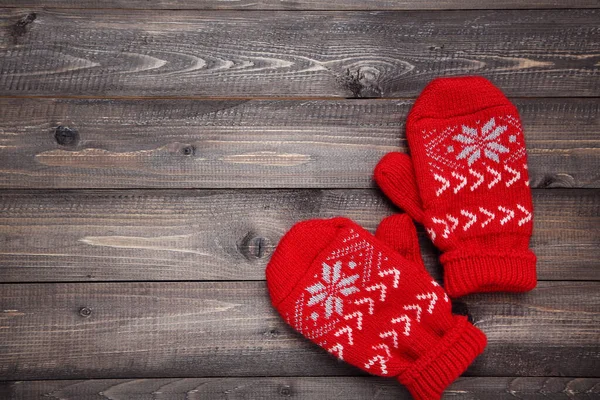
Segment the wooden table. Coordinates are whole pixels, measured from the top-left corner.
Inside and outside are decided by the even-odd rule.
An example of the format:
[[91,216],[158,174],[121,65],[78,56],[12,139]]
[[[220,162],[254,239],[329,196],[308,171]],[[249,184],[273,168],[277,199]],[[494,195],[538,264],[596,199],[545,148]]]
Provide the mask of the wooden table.
[[[600,63],[599,0],[514,0],[282,1],[156,0],[1,0],[0,69],[0,388],[1,399],[276,399],[410,399],[408,392],[393,381],[368,376],[326,354],[287,327],[270,306],[264,283],[264,268],[280,237],[298,220],[344,215],[373,230],[383,217],[397,211],[375,186],[371,177],[374,165],[386,152],[407,150],[403,124],[414,99],[429,80],[442,75],[482,74],[497,84],[518,105],[525,126],[536,215],[532,246],[539,258],[539,287],[527,294],[498,293],[468,296],[456,302],[456,311],[469,314],[490,340],[486,351],[447,392],[447,399],[600,399],[600,151],[599,128]],[[426,266],[437,279],[441,272],[433,246],[420,231]]]

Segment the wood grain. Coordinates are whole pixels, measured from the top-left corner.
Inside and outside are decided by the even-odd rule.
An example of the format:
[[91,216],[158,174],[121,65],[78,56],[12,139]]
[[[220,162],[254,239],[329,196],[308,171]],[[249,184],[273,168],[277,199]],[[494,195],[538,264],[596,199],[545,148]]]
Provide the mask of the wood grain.
[[595,0],[571,0],[567,2],[554,0],[507,0],[500,2],[493,0],[398,0],[394,1],[386,0],[371,0],[367,1],[355,0],[297,0],[293,1],[269,0],[240,0],[236,1],[222,0],[157,0],[151,1],[141,0],[79,0],[2,0],[2,7],[40,7],[73,9],[82,8],[152,9],[161,9],[174,10],[179,9],[202,10],[377,10],[416,10],[427,9],[431,10],[442,9],[536,9],[551,8],[555,9],[566,8],[599,8],[599,3]]
[[[247,378],[243,377],[227,378],[188,378],[73,380],[0,382],[0,392],[6,400],[38,399],[53,400],[99,400],[103,399],[118,400],[134,399],[139,400],[150,399],[155,400],[180,399],[191,400],[214,399],[283,399],[292,398],[302,400],[342,399],[412,400],[407,390],[393,380],[373,377],[341,377],[299,377]],[[600,395],[600,378],[550,378],[474,377],[463,377],[452,383],[445,392],[443,400],[472,400],[476,399],[499,400],[549,400],[590,399]]]
[[[307,219],[346,216],[373,231],[382,218],[396,211],[378,190],[247,190],[183,191],[179,190],[125,191],[0,191],[0,282],[65,281],[178,280],[263,280],[266,263],[280,238],[295,222]],[[579,189],[575,190],[534,190],[535,219],[532,246],[538,257],[538,277],[542,280],[600,280],[600,190]],[[439,278],[441,274],[437,252],[421,231],[421,245],[427,267],[433,275]]]
[[[148,282],[140,283],[0,284],[0,344],[0,379],[63,379],[137,377],[307,376],[356,375],[359,371],[337,360],[293,331],[283,322],[272,308],[263,282]],[[600,283],[580,282],[541,282],[535,290],[526,294],[482,294],[461,299],[474,321],[488,336],[488,347],[469,369],[466,375],[487,376],[565,376],[598,377],[600,358]]]
[[596,96],[600,95],[600,82],[598,78],[600,37],[597,27],[600,12],[595,9],[567,10],[509,10],[368,12],[336,11],[276,12],[260,11],[153,11],[25,9],[8,8],[0,11],[0,95],[39,96],[183,96],[206,97],[296,96],[305,97],[329,96],[342,97],[415,97],[432,78],[447,75],[479,74],[490,78],[511,96],[541,97]]
[[[111,188],[120,187],[221,188],[256,187],[367,188],[373,186],[372,170],[381,157],[389,151],[407,151],[403,124],[413,103],[409,100],[228,100],[221,101],[173,100],[147,100],[21,99],[0,99],[0,187],[27,188]],[[598,133],[600,105],[596,99],[514,99],[523,119],[528,146],[531,187],[600,187],[600,141]]]

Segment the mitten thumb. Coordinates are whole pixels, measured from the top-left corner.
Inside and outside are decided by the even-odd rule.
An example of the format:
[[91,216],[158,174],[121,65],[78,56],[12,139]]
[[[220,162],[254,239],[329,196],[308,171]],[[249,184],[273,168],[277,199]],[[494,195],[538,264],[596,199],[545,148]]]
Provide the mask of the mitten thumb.
[[421,256],[419,243],[416,230],[411,218],[406,214],[395,214],[383,219],[377,229],[375,236],[387,244],[405,258],[420,265],[424,265]]
[[375,168],[374,175],[375,180],[384,193],[398,206],[404,210],[417,222],[422,223],[424,218],[422,202],[420,197],[412,162],[409,156],[405,154],[397,152],[392,152],[385,155],[379,162]]

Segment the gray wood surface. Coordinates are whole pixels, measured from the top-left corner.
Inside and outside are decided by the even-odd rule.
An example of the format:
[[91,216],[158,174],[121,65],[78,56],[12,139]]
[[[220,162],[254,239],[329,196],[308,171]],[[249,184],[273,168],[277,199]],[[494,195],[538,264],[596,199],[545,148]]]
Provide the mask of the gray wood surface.
[[0,10],[0,95],[119,96],[188,96],[207,97],[258,96],[415,97],[432,78],[445,75],[479,74],[490,78],[511,96],[539,97],[596,96],[600,95],[600,82],[597,78],[600,37],[597,27],[600,16],[597,9],[559,10],[351,12],[188,11],[155,11],[24,9]]
[[[291,398],[303,400],[315,399],[390,400],[412,400],[407,390],[393,380],[373,377],[339,377],[324,377],[190,378],[78,380],[0,382],[0,395],[7,400],[36,399],[59,400],[194,400],[217,399],[286,399]],[[544,400],[593,399],[600,396],[600,378],[572,378],[534,377],[530,378],[512,377],[463,377],[454,382],[446,391],[443,400],[512,400],[516,399],[529,400]]]
[[[215,188],[261,187],[366,188],[373,186],[372,171],[379,159],[389,151],[407,151],[403,124],[414,101],[410,100],[205,100],[28,99],[0,98],[0,187],[41,188],[107,188],[124,187]],[[531,187],[600,187],[600,139],[598,135],[600,104],[597,99],[519,99],[514,100],[522,116],[528,147]]]
[[[65,281],[166,280],[263,280],[265,266],[281,236],[295,223],[303,219],[346,216],[373,231],[382,218],[397,211],[379,191],[371,190],[176,190],[98,190],[94,191],[0,191],[0,282]],[[565,190],[534,190],[534,233],[531,245],[538,257],[538,278],[542,280],[600,280],[600,270],[597,265],[600,254],[600,190]],[[421,231],[421,243],[425,261],[431,273],[439,279],[441,272],[436,251]]]
[[172,10],[176,9],[207,10],[221,9],[232,10],[412,10],[427,9],[431,10],[440,9],[524,9],[563,8],[598,8],[600,3],[596,0],[571,0],[567,1],[551,0],[507,0],[500,2],[496,0],[373,0],[366,1],[360,0],[297,0],[293,1],[267,0],[156,0],[149,1],[145,0],[0,0],[0,6],[7,7],[45,7],[75,9],[80,8],[111,8],[134,9],[165,9]]
[[[600,399],[600,94],[600,0],[513,0],[328,0],[0,0],[0,173],[0,399],[130,400],[259,399],[411,399],[407,391],[394,381],[372,377],[333,358],[289,328],[270,306],[263,271],[279,239],[296,221],[345,215],[373,231],[382,218],[397,211],[372,183],[373,166],[388,151],[407,151],[403,124],[417,94],[434,77],[476,74],[492,79],[516,104],[524,122],[535,208],[534,234],[530,245],[538,256],[538,288],[527,294],[500,293],[472,295],[455,301],[455,311],[468,314],[490,339],[487,350],[445,394],[444,399]],[[442,274],[437,252],[420,229],[420,242],[427,268],[438,280]]]
[[[361,372],[338,360],[292,331],[272,308],[263,282],[146,282],[138,283],[0,284],[0,341],[4,350],[0,354],[0,380],[29,379],[62,379],[135,377],[310,376],[353,375]],[[592,377],[597,376],[600,360],[600,282],[540,282],[535,290],[526,294],[481,294],[462,298],[463,307],[488,337],[489,343],[484,353],[469,368],[466,375],[487,376],[565,376]]]

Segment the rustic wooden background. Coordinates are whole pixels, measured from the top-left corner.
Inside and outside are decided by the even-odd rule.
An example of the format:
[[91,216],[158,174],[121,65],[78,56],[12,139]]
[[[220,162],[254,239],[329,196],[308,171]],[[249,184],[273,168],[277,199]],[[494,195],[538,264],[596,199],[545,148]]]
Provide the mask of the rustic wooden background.
[[[392,381],[370,377],[330,357],[287,327],[270,307],[264,283],[264,266],[282,234],[300,219],[345,215],[373,230],[383,217],[397,211],[372,183],[373,166],[387,151],[406,150],[403,122],[415,98],[429,80],[442,75],[480,74],[496,82],[518,106],[525,124],[536,216],[532,245],[539,258],[539,287],[528,294],[482,294],[456,301],[456,312],[468,313],[489,338],[489,348],[448,391],[446,399],[600,399],[600,2],[596,0],[400,0],[396,1],[248,0],[0,0],[0,381],[0,399],[410,399],[407,391]],[[439,279],[440,269],[434,248],[420,232],[427,267]]]

